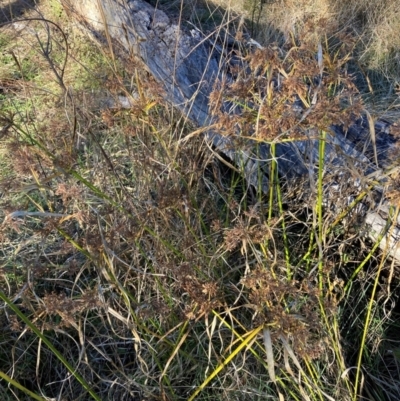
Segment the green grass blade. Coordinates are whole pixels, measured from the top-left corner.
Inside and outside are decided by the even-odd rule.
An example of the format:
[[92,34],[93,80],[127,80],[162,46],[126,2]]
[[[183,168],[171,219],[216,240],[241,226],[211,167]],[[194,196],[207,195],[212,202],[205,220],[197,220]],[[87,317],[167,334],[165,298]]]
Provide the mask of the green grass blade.
[[223,362],[219,364],[216,368],[196,390],[188,400],[189,401],[193,401],[202,390],[217,376],[219,372],[223,370],[223,369],[242,349],[249,345],[252,341],[258,334],[263,328],[263,324],[255,329],[248,333],[246,337],[236,349],[230,354],[228,356]]
[[4,379],[6,381],[10,384],[19,389],[32,398],[39,401],[46,401],[46,399],[40,396],[39,396],[20,384],[5,373],[1,371],[0,372],[0,378]]
[[[361,365],[363,359],[367,336],[369,332],[369,328],[372,316],[374,313],[374,304],[377,300],[375,298],[379,282],[380,275],[383,268],[385,264],[385,256],[387,253],[388,249],[386,249],[383,255],[379,264],[378,269],[376,273],[372,291],[369,301],[367,309],[367,314],[365,320],[361,343],[360,345],[356,368],[356,374],[354,388],[353,401],[356,401],[358,398],[358,392],[360,387]],[[396,222],[400,211],[400,207],[398,206],[395,211],[391,210],[392,218],[387,220]],[[394,225],[393,223],[392,227],[393,229]],[[389,243],[387,242],[387,248]]]

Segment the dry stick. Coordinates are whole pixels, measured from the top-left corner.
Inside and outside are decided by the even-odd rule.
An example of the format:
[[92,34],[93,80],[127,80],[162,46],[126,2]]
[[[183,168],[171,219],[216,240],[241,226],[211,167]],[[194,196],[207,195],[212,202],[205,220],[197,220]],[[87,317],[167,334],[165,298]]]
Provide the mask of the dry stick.
[[[67,89],[64,83],[63,78],[69,55],[68,41],[66,36],[64,32],[58,24],[50,20],[43,18],[24,18],[17,21],[8,22],[11,23],[27,21],[38,21],[55,26],[57,30],[61,33],[65,46],[65,55],[60,69],[61,73],[59,73],[55,67],[54,63],[50,57],[50,33],[48,32],[47,46],[44,46],[38,35],[35,30],[34,33],[41,49],[42,54],[48,63],[50,68],[54,74],[56,78],[58,83],[65,93]],[[19,63],[15,56],[13,52],[11,53],[17,64],[20,67]]]

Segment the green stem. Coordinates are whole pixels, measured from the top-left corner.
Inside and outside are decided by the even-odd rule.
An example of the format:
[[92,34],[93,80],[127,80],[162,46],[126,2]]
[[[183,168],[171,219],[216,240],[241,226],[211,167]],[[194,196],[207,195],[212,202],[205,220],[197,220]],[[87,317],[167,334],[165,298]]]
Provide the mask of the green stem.
[[37,395],[23,386],[19,383],[13,379],[5,373],[1,371],[0,372],[0,378],[1,378],[5,380],[10,384],[19,389],[25,393],[32,398],[39,401],[46,401],[45,399]]
[[322,297],[323,283],[323,253],[322,249],[323,235],[323,212],[322,208],[323,200],[323,180],[324,166],[325,154],[326,134],[325,130],[320,132],[319,147],[319,157],[318,176],[317,199],[317,206],[316,204],[317,212],[317,216],[319,248],[319,259],[318,263],[319,279],[319,288],[321,291],[321,295]]

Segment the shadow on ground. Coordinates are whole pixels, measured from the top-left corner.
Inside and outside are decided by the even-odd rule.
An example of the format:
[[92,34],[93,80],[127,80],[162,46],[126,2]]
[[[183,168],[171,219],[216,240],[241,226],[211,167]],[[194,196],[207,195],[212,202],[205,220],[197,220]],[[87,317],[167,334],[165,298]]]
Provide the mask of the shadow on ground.
[[5,0],[0,7],[0,26],[21,17],[25,11],[32,9],[38,4],[38,0]]

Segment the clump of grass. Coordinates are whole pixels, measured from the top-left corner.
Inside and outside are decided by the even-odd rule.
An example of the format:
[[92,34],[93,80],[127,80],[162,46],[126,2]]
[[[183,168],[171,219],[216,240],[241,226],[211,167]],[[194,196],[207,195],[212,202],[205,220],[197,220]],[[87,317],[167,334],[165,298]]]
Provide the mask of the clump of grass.
[[284,43],[292,34],[298,38],[303,34],[305,24],[311,22],[315,25],[322,20],[324,33],[330,36],[340,31],[347,31],[351,33],[357,44],[354,54],[355,67],[360,75],[364,75],[363,90],[367,92],[371,90],[378,92],[380,97],[393,94],[393,84],[398,83],[399,69],[398,56],[400,48],[398,37],[398,15],[400,11],[400,6],[397,1],[391,0],[366,2],[357,0],[341,1],[320,0],[318,1],[308,0],[295,1],[289,0],[267,1],[259,0],[218,0],[217,3],[222,6],[231,7],[238,12],[245,13],[253,25],[252,33],[257,40],[264,44],[275,42]]
[[[344,220],[337,221],[324,211],[323,131],[332,123],[349,124],[351,115],[360,113],[355,85],[345,72],[352,42],[343,36],[324,41],[312,34],[302,43],[293,38],[281,49],[274,47],[246,55],[252,72],[237,70],[235,84],[220,83],[210,101],[221,132],[230,135],[241,128],[240,146],[248,146],[248,139],[273,143],[302,139],[311,126],[321,138],[321,164],[316,176],[317,186],[305,194],[303,182],[296,185],[278,175],[276,163],[270,163],[270,194],[264,195],[249,187],[244,178],[213,157],[201,139],[195,136],[183,144],[178,139],[194,130],[191,124],[159,98],[160,89],[132,59],[127,64],[110,62],[106,51],[95,49],[77,32],[68,36],[70,52],[64,68],[65,47],[61,46],[67,24],[58,10],[43,33],[45,21],[29,22],[38,35],[16,39],[20,52],[7,68],[7,76],[0,77],[6,106],[0,115],[2,130],[2,202],[0,294],[4,306],[0,314],[4,329],[0,346],[1,376],[9,385],[1,388],[3,399],[53,399],[150,400],[275,398],[356,400],[361,386],[361,371],[368,379],[362,390],[371,392],[369,384],[383,362],[392,375],[395,359],[379,359],[379,342],[385,335],[393,293],[376,292],[381,271],[387,272],[386,265],[368,262],[374,255],[357,251],[363,244],[360,234],[352,237]],[[29,48],[28,65],[41,65],[35,76],[19,72],[25,45]],[[55,42],[51,57],[44,57],[39,45],[48,33]],[[231,117],[220,111],[221,102],[232,102],[241,113]],[[396,394],[397,388],[386,381],[381,394]],[[129,97],[130,109],[118,107],[118,96]],[[295,111],[298,102],[312,110],[305,116]],[[11,46],[10,36],[3,36],[4,55]],[[397,351],[388,339],[384,346],[396,356]],[[355,364],[356,375],[345,374]]]

